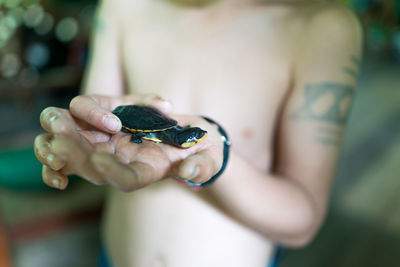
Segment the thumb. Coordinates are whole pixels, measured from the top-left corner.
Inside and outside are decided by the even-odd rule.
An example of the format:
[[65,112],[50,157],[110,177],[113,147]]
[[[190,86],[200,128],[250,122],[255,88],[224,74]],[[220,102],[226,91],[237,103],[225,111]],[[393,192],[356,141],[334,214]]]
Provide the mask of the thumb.
[[220,165],[216,159],[212,155],[212,154],[207,151],[202,151],[192,155],[188,157],[180,164],[178,172],[179,177],[189,180],[195,183],[203,183],[207,182],[210,178],[218,172]]

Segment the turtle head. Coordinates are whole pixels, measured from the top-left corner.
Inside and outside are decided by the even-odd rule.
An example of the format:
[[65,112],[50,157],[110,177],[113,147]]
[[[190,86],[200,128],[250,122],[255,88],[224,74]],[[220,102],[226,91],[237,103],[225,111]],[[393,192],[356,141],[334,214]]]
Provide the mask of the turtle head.
[[177,143],[180,147],[184,148],[188,148],[191,147],[204,140],[207,135],[207,131],[205,131],[198,127],[191,127],[189,128],[184,128],[180,131],[179,132],[176,137]]

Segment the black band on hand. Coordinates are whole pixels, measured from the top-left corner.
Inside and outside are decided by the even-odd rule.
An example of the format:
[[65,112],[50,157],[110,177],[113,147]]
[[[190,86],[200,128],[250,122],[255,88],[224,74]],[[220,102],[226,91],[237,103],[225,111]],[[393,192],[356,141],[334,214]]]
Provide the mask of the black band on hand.
[[202,116],[202,118],[206,120],[208,122],[217,126],[218,130],[221,135],[221,139],[224,144],[223,153],[223,161],[221,169],[212,177],[207,181],[203,183],[195,183],[183,178],[176,177],[176,179],[183,182],[191,188],[195,190],[197,190],[209,185],[213,183],[224,171],[227,165],[229,159],[229,155],[231,143],[225,130],[216,122],[208,117]]

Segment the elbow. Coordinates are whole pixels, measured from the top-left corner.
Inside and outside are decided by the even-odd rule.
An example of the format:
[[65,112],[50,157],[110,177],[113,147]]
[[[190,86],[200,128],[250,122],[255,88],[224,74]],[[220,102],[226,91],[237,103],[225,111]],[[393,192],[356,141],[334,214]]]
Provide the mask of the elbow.
[[282,243],[282,244],[288,247],[295,248],[301,248],[305,247],[312,242],[319,228],[316,224],[314,221],[314,223],[310,223],[310,224],[301,228],[299,227],[295,229],[291,229],[293,230],[287,234],[286,239],[285,237]]
[[302,248],[306,246],[312,242],[316,235],[322,224],[323,218],[323,212],[318,212],[318,210],[310,205],[307,205],[307,207],[297,211],[286,218],[285,222],[280,224],[280,230],[281,234],[277,236],[276,241],[281,244],[287,247],[294,248]]
[[303,248],[310,244],[314,238],[317,231],[310,231],[306,233],[302,233],[301,235],[293,236],[282,242],[282,246],[283,245],[290,248],[294,248],[296,249]]

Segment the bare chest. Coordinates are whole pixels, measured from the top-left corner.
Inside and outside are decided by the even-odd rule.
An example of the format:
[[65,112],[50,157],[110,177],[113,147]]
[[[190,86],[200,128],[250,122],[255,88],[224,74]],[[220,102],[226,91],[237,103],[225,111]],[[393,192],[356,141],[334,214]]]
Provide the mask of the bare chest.
[[[139,0],[126,2],[133,5],[125,10],[130,14],[121,22],[125,33],[121,41],[124,67],[129,91],[141,93],[156,93],[173,102],[175,113],[206,115],[221,123],[227,131],[233,144],[233,149],[259,169],[268,170],[271,161],[275,126],[284,97],[289,87],[291,55],[284,29],[279,29],[280,21],[273,12],[267,16],[262,8],[255,10],[247,9],[217,16],[200,10],[183,10],[167,5],[164,1]],[[159,259],[157,255],[164,255],[164,266],[195,266],[191,252],[206,251],[218,251],[219,255],[215,257],[209,253],[201,259],[210,261],[205,264],[198,262],[198,266],[264,266],[271,252],[271,244],[225,215],[204,199],[186,190],[171,180],[142,189],[132,194],[115,193],[111,196],[105,226],[106,237],[111,249],[111,256],[122,261],[132,262],[134,266],[150,266],[149,259]],[[224,254],[238,257],[225,257],[224,264],[214,260]],[[194,237],[192,229],[198,229]],[[210,243],[210,239],[221,241]],[[197,245],[193,249],[190,244]]]
[[260,162],[255,164],[265,170],[271,157],[270,153],[275,124],[283,98],[289,85],[290,56],[284,38],[278,29],[274,29],[276,21],[267,18],[259,11],[247,11],[213,22],[206,19],[204,14],[194,13],[175,13],[171,15],[172,10],[166,10],[156,15],[138,15],[137,20],[126,22],[125,26],[132,33],[123,38],[124,61],[129,87],[133,91],[143,93],[156,93],[173,102],[175,112],[208,115],[225,126],[235,146],[243,156]]

